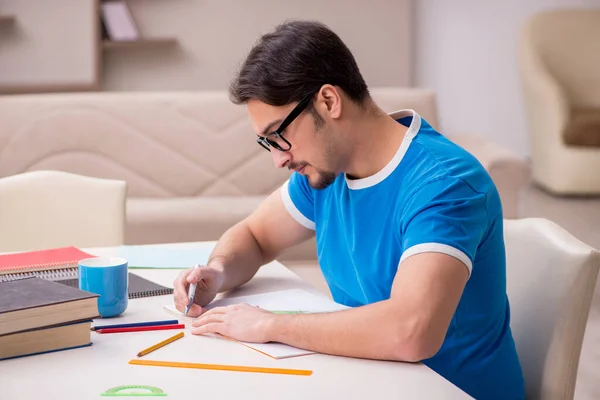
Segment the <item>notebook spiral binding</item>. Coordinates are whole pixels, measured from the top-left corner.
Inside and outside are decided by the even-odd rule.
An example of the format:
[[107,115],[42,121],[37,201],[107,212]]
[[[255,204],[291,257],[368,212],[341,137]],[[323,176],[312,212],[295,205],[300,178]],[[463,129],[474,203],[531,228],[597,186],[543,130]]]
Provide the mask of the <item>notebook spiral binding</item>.
[[[70,261],[61,261],[45,263],[35,264],[30,264],[14,266],[6,267],[3,268],[4,271],[16,271],[13,273],[18,274],[23,272],[36,271],[41,271],[62,269],[73,268],[77,268],[78,260],[72,260]],[[54,268],[58,266],[60,268]]]
[[57,269],[51,270],[45,270],[25,272],[20,272],[4,274],[0,274],[0,282],[10,281],[30,277],[37,277],[48,280],[53,281],[68,279],[78,279],[78,267],[68,267],[66,268]]
[[165,289],[160,289],[149,291],[139,292],[133,293],[129,293],[128,297],[130,299],[145,298],[143,297],[157,296],[168,295],[173,293],[173,289],[167,288],[163,288]]
[[[168,295],[173,294],[174,290],[171,288],[160,285],[147,281],[146,279],[134,274],[129,273],[129,283],[130,285],[128,295],[128,299],[136,299],[154,296]],[[69,279],[61,279],[57,281],[58,283],[77,288],[79,284],[78,278],[71,278]]]

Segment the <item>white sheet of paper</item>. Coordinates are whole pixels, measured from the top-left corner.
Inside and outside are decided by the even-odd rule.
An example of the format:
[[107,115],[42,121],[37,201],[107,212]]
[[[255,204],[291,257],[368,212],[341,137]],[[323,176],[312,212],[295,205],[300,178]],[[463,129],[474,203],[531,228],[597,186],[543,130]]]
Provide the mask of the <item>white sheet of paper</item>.
[[[293,289],[260,294],[219,299],[210,304],[207,308],[243,303],[261,307],[267,310],[275,311],[327,312],[343,310],[349,308],[339,304],[324,296],[319,296],[300,289]],[[239,341],[239,343],[276,359],[286,358],[304,355],[313,354],[314,352],[280,343],[252,343]],[[188,321],[188,323],[190,318],[181,313],[173,305],[168,305],[164,308],[170,313]]]
[[130,269],[137,268],[144,268],[149,269],[153,268],[160,269],[183,269],[192,268],[197,264],[206,264],[213,249],[214,245],[210,243],[206,243],[200,246],[192,248],[170,247],[162,245],[123,245],[119,247],[118,255],[128,260],[128,266]]

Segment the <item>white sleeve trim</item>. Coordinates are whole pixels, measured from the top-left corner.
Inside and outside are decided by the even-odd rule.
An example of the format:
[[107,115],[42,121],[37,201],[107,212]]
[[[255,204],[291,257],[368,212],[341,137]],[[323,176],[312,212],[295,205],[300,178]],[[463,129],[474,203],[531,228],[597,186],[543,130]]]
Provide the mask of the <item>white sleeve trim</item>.
[[422,253],[431,252],[441,253],[449,255],[459,260],[465,264],[468,269],[469,275],[470,277],[472,270],[472,263],[469,257],[462,251],[454,247],[445,244],[437,243],[421,243],[413,246],[409,248],[402,254],[398,267],[399,267],[403,260],[411,256]]
[[315,230],[315,223],[304,216],[298,209],[293,202],[289,194],[289,188],[288,190],[289,180],[282,185],[281,190],[281,194],[284,205],[292,217],[299,223],[308,229]]

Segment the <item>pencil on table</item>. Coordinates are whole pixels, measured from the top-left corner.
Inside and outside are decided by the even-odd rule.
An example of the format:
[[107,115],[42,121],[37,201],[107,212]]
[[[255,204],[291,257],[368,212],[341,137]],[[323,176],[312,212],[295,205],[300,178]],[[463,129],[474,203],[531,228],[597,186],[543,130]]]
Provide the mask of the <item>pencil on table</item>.
[[141,351],[136,355],[139,357],[141,357],[166,345],[170,343],[183,337],[185,332],[181,332],[177,334],[148,348]]
[[151,326],[168,325],[179,324],[179,320],[163,320],[159,321],[139,322],[133,323],[129,323],[110,325],[105,325],[92,327],[91,330],[109,329],[120,328],[142,327],[143,326]]
[[174,324],[172,325],[145,326],[138,327],[124,328],[117,328],[97,329],[95,332],[100,334],[117,333],[135,332],[146,331],[162,330],[177,329],[184,329],[186,324]]

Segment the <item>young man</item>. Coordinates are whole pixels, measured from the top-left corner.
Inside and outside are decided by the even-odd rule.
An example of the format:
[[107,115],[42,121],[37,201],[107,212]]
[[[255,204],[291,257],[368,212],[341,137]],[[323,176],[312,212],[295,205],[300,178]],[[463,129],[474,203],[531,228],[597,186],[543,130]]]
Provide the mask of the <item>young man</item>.
[[[191,282],[199,283],[189,314],[198,317],[193,324],[195,334],[218,333],[245,341],[263,342],[276,341],[324,353],[355,357],[413,362],[421,361],[476,398],[524,398],[524,382],[509,324],[510,315],[506,289],[505,256],[501,204],[497,190],[485,170],[474,157],[439,134],[413,110],[402,110],[390,116],[373,103],[353,55],[336,34],[316,22],[294,21],[279,26],[274,32],[264,35],[252,49],[229,91],[235,104],[246,104],[260,145],[270,152],[276,167],[293,170],[290,179],[247,218],[228,230],[221,238],[205,267],[183,272],[174,283],[176,307],[182,312],[187,307],[187,288]],[[260,266],[276,258],[284,249],[316,235],[319,262],[335,301],[354,308],[338,312],[304,315],[277,315],[243,304],[204,311],[204,307],[219,293],[249,282]]]

